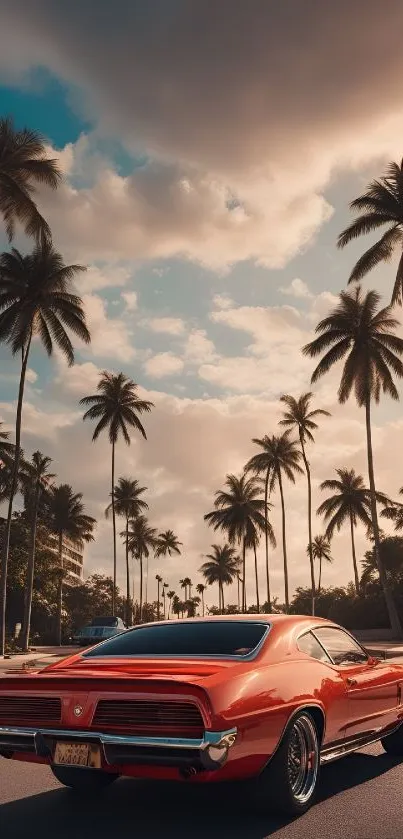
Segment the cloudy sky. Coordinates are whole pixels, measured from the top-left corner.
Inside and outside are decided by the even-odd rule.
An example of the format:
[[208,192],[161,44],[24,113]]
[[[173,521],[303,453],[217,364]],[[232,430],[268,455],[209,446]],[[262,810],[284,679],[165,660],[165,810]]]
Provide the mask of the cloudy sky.
[[[23,444],[27,454],[38,448],[52,456],[59,478],[84,494],[88,511],[99,519],[96,541],[86,553],[86,571],[111,571],[111,524],[102,519],[109,492],[110,453],[106,440],[91,444],[91,428],[82,422],[78,400],[95,389],[100,369],[123,370],[156,405],[146,422],[148,442],[134,438],[131,447],[118,445],[117,474],[132,475],[149,488],[150,519],[159,529],[174,528],[184,545],[182,559],[152,562],[152,577],[159,571],[174,590],[185,573],[198,580],[198,569],[214,538],[202,519],[228,472],[238,473],[255,450],[250,438],[277,431],[280,394],[308,391],[312,365],[299,350],[311,338],[318,319],[333,305],[363,244],[337,252],[336,236],[349,220],[348,203],[387,162],[403,155],[402,50],[403,7],[400,0],[388,0],[387,9],[377,0],[300,0],[222,0],[215,4],[199,0],[71,0],[0,0],[0,112],[43,132],[66,174],[59,191],[40,195],[40,206],[52,226],[55,243],[67,260],[88,265],[77,286],[84,299],[92,335],[91,348],[77,347],[77,364],[68,371],[57,354],[50,362],[38,345],[33,349],[25,403]],[[353,402],[340,410],[336,401],[337,373],[315,389],[315,404],[332,412],[332,418],[323,421],[310,455],[315,485],[315,506],[321,502],[319,483],[343,465],[366,473],[364,418]],[[395,464],[403,433],[402,408],[384,401],[375,415],[374,444],[379,488],[396,496],[403,476]],[[308,582],[305,482],[286,487],[291,588]],[[0,416],[10,429],[14,418],[18,367],[3,347],[0,351]],[[352,576],[348,534],[341,533],[333,542],[334,564],[324,570],[324,584],[346,584]],[[390,296],[394,265],[375,271],[365,283]],[[273,590],[284,599],[280,548],[272,556]],[[274,498],[273,523],[280,544],[279,499]],[[248,575],[248,599],[253,598],[252,568]],[[359,533],[359,556],[365,551],[364,533]],[[123,552],[121,548],[119,581],[123,583]],[[315,521],[314,533],[322,532],[322,522]],[[7,245],[0,225],[0,248]],[[21,236],[18,247],[30,247]],[[226,594],[235,603],[236,591]]]

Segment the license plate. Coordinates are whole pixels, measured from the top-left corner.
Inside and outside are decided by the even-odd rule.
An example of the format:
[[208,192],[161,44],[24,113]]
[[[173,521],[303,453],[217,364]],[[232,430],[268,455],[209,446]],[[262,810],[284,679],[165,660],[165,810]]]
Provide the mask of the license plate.
[[60,765],[85,766],[93,768],[101,768],[101,758],[100,747],[97,745],[85,743],[61,742],[57,742],[54,755],[54,763]]

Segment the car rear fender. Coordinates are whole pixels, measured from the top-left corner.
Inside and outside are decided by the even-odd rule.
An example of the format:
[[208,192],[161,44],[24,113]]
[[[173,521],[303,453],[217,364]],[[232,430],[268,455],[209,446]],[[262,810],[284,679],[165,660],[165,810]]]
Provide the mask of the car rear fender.
[[324,710],[320,705],[312,703],[300,706],[292,711],[280,735],[277,745],[267,760],[262,769],[262,772],[273,758],[280,746],[286,732],[292,723],[295,717],[303,711],[307,712],[312,716],[318,733],[319,744],[321,745],[323,741],[325,730],[326,722]]

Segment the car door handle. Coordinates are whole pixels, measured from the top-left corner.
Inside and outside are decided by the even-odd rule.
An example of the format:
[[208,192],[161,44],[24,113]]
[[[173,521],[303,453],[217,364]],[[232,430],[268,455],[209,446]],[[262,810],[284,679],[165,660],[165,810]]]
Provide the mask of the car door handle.
[[353,686],[357,685],[357,681],[355,678],[351,677],[347,677],[346,680],[347,685],[352,686]]

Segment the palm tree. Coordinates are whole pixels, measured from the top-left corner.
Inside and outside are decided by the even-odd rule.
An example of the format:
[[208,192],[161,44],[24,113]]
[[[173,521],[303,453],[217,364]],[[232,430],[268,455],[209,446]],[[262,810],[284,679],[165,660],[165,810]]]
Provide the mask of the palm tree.
[[151,551],[155,549],[157,540],[157,530],[149,525],[147,518],[142,514],[135,519],[129,522],[129,532],[128,536],[129,542],[129,550],[138,560],[140,564],[140,587],[139,610],[139,617],[140,623],[142,622],[143,600],[143,559],[149,557]]
[[257,547],[259,543],[260,539],[260,535],[256,528],[254,528],[250,535],[249,545],[252,549],[253,547],[254,555],[255,583],[256,590],[256,594],[257,612],[260,613],[260,602],[259,591],[258,572],[257,551]]
[[11,483],[12,471],[12,467],[8,462],[0,461],[0,503],[7,500],[9,497],[9,491]]
[[364,193],[353,201],[350,205],[350,210],[357,211],[358,217],[338,236],[338,247],[343,248],[351,241],[364,234],[371,233],[386,225],[389,227],[378,241],[367,250],[356,263],[349,278],[349,282],[361,280],[367,273],[382,262],[387,262],[392,258],[395,248],[400,258],[391,299],[392,304],[403,304],[403,298],[403,159],[400,165],[394,162],[390,163],[384,176],[371,182]]
[[38,244],[51,239],[49,226],[39,212],[33,197],[36,185],[45,185],[53,189],[57,188],[62,178],[56,160],[46,157],[45,139],[38,133],[27,129],[16,130],[12,118],[0,118],[0,212],[4,219],[7,237],[10,242],[14,237],[16,222],[21,223],[27,236],[35,238]]
[[287,430],[280,435],[266,435],[261,439],[253,439],[254,443],[260,447],[262,451],[252,457],[247,464],[245,468],[255,474],[265,474],[265,493],[267,498],[267,492],[271,494],[277,483],[279,487],[282,513],[282,534],[285,596],[285,600],[287,612],[289,607],[288,563],[287,558],[285,509],[283,485],[283,474],[294,484],[295,482],[295,474],[303,471],[299,464],[301,453],[298,449],[296,441],[290,437],[291,430]]
[[185,601],[187,598],[187,582],[188,578],[184,578],[180,580],[179,581],[180,586],[183,590],[184,588],[184,593]]
[[196,590],[198,594],[201,598],[202,608],[203,618],[205,615],[204,594],[206,587],[204,584],[200,583],[196,585]]
[[185,580],[186,585],[187,587],[188,595],[188,599],[191,599],[192,597],[191,588],[192,590],[192,581],[190,577],[186,577]]
[[72,293],[74,277],[84,268],[77,265],[65,265],[61,256],[49,243],[35,248],[31,255],[23,256],[15,249],[0,256],[0,341],[10,344],[13,356],[21,352],[21,367],[15,427],[15,451],[1,565],[0,611],[1,655],[4,655],[6,595],[8,559],[12,513],[20,462],[22,411],[27,367],[33,338],[39,338],[49,357],[55,344],[71,366],[74,362],[74,350],[66,328],[85,343],[90,343],[90,334],[87,327],[81,298]]
[[[144,510],[148,510],[148,505],[140,496],[147,491],[147,487],[141,487],[136,479],[132,479],[127,477],[118,478],[117,484],[114,488],[115,510],[117,515],[125,518],[125,530],[124,534],[126,563],[126,623],[128,627],[132,621],[130,598],[130,578],[129,555],[128,538],[129,520],[137,517]],[[105,516],[108,517],[112,508],[112,503],[105,509]]]
[[341,468],[336,470],[339,479],[326,480],[321,485],[321,490],[330,490],[333,494],[326,499],[317,510],[317,515],[323,515],[327,525],[324,538],[329,541],[333,538],[335,530],[339,531],[345,523],[349,521],[356,593],[359,594],[359,576],[356,555],[354,530],[359,520],[369,532],[372,526],[371,515],[371,503],[369,490],[365,487],[363,477],[356,474],[354,469]]
[[29,647],[31,616],[33,591],[38,513],[41,502],[45,499],[49,499],[52,481],[57,476],[49,471],[52,462],[51,458],[44,455],[39,451],[34,451],[31,463],[24,463],[21,472],[21,478],[24,489],[30,501],[30,542],[25,589],[23,626],[22,633],[22,650],[27,651]]
[[[403,504],[399,502],[393,502],[389,501],[386,505],[381,513],[381,515],[394,523],[394,527],[395,531],[403,530]],[[403,496],[403,487],[399,489],[399,494]]]
[[[171,556],[174,554],[181,554],[180,546],[182,546],[182,544],[172,530],[167,530],[159,534],[156,545],[155,557],[166,556]],[[166,608],[164,598],[164,618]]]
[[13,444],[9,442],[9,432],[3,431],[1,429],[3,423],[0,421],[0,503],[9,498],[9,493],[13,468],[14,448]]
[[241,606],[240,595],[240,585],[244,583],[240,575],[240,570],[238,570],[236,574],[237,580],[237,594],[238,610],[240,611]]
[[331,369],[335,363],[346,357],[338,393],[339,402],[344,404],[354,390],[358,406],[365,406],[368,467],[374,549],[392,630],[397,637],[402,637],[401,624],[379,551],[380,537],[377,510],[377,496],[375,482],[372,445],[371,408],[372,401],[379,402],[381,390],[398,401],[398,392],[392,376],[392,372],[399,378],[403,377],[403,364],[399,356],[403,355],[403,340],[394,333],[399,324],[392,316],[391,305],[379,310],[380,297],[374,290],[363,295],[359,285],[353,291],[340,293],[340,303],[315,329],[320,336],[303,348],[304,354],[313,357],[324,354],[312,376],[313,383]]
[[14,455],[15,448],[13,444],[9,442],[9,432],[2,430],[3,422],[0,421],[0,460],[12,458]]
[[163,582],[162,593],[163,599],[164,619],[166,618],[166,589],[170,588],[169,587],[169,584],[165,582],[164,584]]
[[59,576],[57,604],[57,643],[61,645],[62,633],[62,612],[64,568],[63,559],[63,541],[65,537],[81,543],[93,541],[93,533],[96,522],[94,518],[86,514],[84,505],[82,501],[82,493],[74,493],[72,487],[67,484],[61,484],[52,490],[49,507],[50,517],[50,526],[52,531],[58,538]]
[[275,546],[275,539],[271,524],[266,525],[266,504],[264,499],[260,498],[261,482],[242,474],[239,478],[233,475],[228,475],[225,482],[227,490],[215,492],[215,510],[205,515],[204,519],[213,526],[214,531],[223,530],[227,535],[230,545],[242,545],[242,566],[243,570],[242,577],[242,608],[246,613],[246,548],[252,546],[251,539],[251,534],[256,529],[263,532],[267,528],[271,542]]
[[157,619],[159,622],[160,618],[160,584],[162,583],[163,579],[158,573],[155,578],[157,582]]
[[200,569],[208,585],[218,584],[219,592],[219,609],[222,614],[224,613],[224,593],[223,588],[224,584],[229,585],[235,579],[240,560],[234,547],[228,544],[221,546],[214,544],[212,546],[213,553],[206,555],[207,562],[203,563]]
[[321,587],[322,565],[322,561],[324,560],[331,564],[333,560],[331,553],[330,543],[326,537],[327,536],[319,535],[314,537],[312,544],[306,548],[308,556],[312,556],[315,560],[319,561],[319,573],[317,590],[320,594]]
[[[382,539],[381,544],[381,554],[384,566],[389,578],[393,581],[401,578],[403,569],[402,554],[402,538],[398,536],[389,536]],[[378,568],[374,557],[373,548],[365,553],[365,557],[362,561],[361,588],[365,589],[368,584],[375,581]]]
[[318,428],[316,418],[320,416],[330,416],[329,412],[322,409],[310,410],[310,404],[314,394],[310,392],[302,395],[298,400],[289,395],[282,396],[280,401],[286,405],[287,409],[284,413],[280,425],[298,433],[305,470],[307,478],[308,494],[308,554],[310,562],[312,601],[312,615],[315,615],[315,581],[312,532],[312,491],[310,466],[306,454],[306,449],[305,447],[307,442],[314,442],[313,432]]
[[196,613],[196,609],[199,604],[200,604],[200,598],[196,596],[197,597],[192,597],[187,600],[185,605],[187,613],[187,617],[189,618],[191,617],[195,617]]
[[167,530],[159,534],[157,546],[155,554],[156,557],[176,554],[178,555],[182,554],[180,548],[182,544],[172,530]]
[[[266,578],[267,596],[267,601],[269,605],[269,612],[270,610],[271,597],[270,588],[269,559],[269,539],[273,547],[277,546],[272,528],[268,518],[268,513],[272,506],[268,502],[270,470],[264,465],[265,458],[260,454],[251,458],[245,466],[245,473],[251,471],[256,475],[264,474],[264,507],[265,525],[264,529],[265,535]],[[261,444],[255,438],[252,442]],[[239,573],[238,575],[238,587],[239,585]]]
[[111,477],[111,500],[113,527],[113,578],[112,611],[115,615],[116,605],[116,518],[115,495],[115,447],[121,434],[128,446],[131,441],[128,428],[135,428],[140,432],[144,439],[147,439],[145,430],[139,418],[142,413],[149,412],[153,406],[151,402],[140,399],[138,392],[138,385],[126,377],[123,373],[115,374],[103,371],[97,386],[97,394],[85,397],[80,400],[80,405],[90,406],[83,416],[84,421],[88,419],[98,421],[92,437],[93,442],[97,440],[102,431],[108,428],[108,435],[112,450]]
[[167,592],[167,596],[169,601],[168,606],[168,613],[167,618],[169,621],[170,617],[170,612],[172,604],[172,601],[176,594],[174,590],[171,590]]
[[173,596],[172,605],[172,609],[173,613],[177,615],[178,619],[182,608],[182,604],[178,595],[174,594]]

